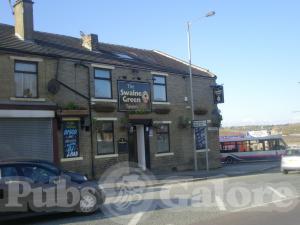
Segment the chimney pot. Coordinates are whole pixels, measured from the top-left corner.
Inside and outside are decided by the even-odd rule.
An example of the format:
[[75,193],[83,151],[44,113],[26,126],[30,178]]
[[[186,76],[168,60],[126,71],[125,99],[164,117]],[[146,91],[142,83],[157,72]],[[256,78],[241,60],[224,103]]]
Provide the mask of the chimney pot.
[[31,0],[17,0],[15,4],[14,4],[15,24],[15,32],[16,36],[17,36],[24,40],[33,40],[34,29],[33,18],[33,1]]
[[82,46],[86,48],[91,51],[97,51],[98,49],[98,35],[96,34],[89,34],[87,35],[82,35]]

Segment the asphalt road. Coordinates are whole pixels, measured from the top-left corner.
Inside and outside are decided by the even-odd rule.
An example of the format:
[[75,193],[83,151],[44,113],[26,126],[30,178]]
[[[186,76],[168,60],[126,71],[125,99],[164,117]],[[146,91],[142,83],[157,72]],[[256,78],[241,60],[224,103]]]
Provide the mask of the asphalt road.
[[126,225],[157,225],[161,224],[168,225],[192,225],[196,224],[207,225],[241,225],[298,225],[300,218],[300,174],[296,173],[287,175],[282,175],[279,171],[275,170],[268,173],[262,174],[218,179],[145,188],[141,189],[137,188],[133,190],[129,188],[126,193],[123,188],[118,195],[109,197],[103,210],[88,216],[79,216],[75,214],[62,214],[46,216],[18,221],[15,221],[16,224],[51,225],[63,224],[68,225],[74,224],[79,225],[90,225],[94,224],[101,225],[119,224]]

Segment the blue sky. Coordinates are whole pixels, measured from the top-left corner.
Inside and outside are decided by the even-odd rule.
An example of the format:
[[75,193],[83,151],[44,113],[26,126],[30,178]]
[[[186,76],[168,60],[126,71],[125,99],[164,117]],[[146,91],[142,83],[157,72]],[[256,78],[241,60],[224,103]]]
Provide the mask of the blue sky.
[[[218,75],[218,83],[225,85],[225,104],[220,105],[224,119],[223,124],[227,126],[232,125],[259,124],[273,124],[293,122],[300,122],[300,114],[293,111],[300,111],[300,102],[298,98],[300,91],[300,41],[300,1],[296,0],[191,0],[129,0],[125,1],[117,0],[104,1],[98,0],[35,0],[34,13],[36,30],[68,35],[79,37],[80,29],[86,33],[98,33],[100,41],[148,49],[157,49],[186,60],[187,52],[186,21],[200,17],[210,10],[216,11],[216,16],[197,21],[192,26],[192,45],[193,63],[206,68]],[[1,0],[0,7],[0,23],[15,24],[7,0]]]

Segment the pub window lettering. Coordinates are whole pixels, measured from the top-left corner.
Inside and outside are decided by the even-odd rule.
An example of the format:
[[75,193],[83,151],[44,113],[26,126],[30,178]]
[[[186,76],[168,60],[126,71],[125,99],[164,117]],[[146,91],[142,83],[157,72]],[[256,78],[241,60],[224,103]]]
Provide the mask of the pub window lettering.
[[97,153],[98,155],[113,154],[115,153],[114,144],[114,123],[110,121],[106,121],[108,122],[100,122],[100,123],[96,125],[97,145]]
[[112,97],[112,85],[111,72],[110,70],[100,69],[96,69],[94,70],[95,88],[95,97],[98,98],[102,98],[111,99]]
[[37,63],[33,62],[28,62],[16,61],[14,66],[14,70],[15,90],[15,96],[19,98],[37,98],[37,78],[38,74],[37,69]]
[[167,101],[167,97],[166,82],[166,77],[164,76],[160,76],[156,75],[154,76],[153,77],[153,97],[154,101],[165,102]]
[[156,130],[157,142],[157,153],[166,153],[170,152],[170,148],[169,133],[169,125],[167,124],[159,124]]

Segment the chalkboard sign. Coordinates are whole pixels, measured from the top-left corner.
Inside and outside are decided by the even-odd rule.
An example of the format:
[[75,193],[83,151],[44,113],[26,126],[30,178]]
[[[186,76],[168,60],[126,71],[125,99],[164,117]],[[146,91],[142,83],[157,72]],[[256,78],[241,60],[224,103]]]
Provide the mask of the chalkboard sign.
[[124,138],[120,138],[118,142],[118,153],[123,154],[128,153],[128,143]]
[[195,131],[196,150],[201,150],[206,149],[207,145],[206,140],[206,127],[198,127],[194,129]]
[[63,121],[63,137],[64,153],[64,157],[67,158],[79,157],[79,126],[77,121]]

